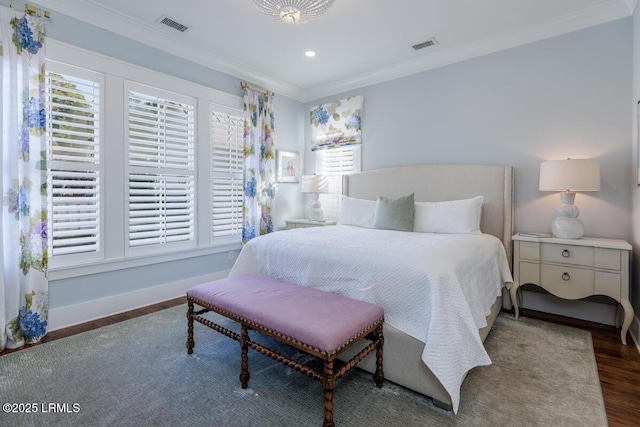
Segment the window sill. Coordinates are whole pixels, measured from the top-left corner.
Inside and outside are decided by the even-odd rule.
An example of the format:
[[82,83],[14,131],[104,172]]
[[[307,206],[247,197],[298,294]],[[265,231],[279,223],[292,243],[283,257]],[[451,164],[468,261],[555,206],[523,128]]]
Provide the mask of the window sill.
[[162,263],[228,252],[229,258],[234,260],[242,246],[241,241],[227,241],[204,247],[159,254],[154,254],[131,257],[132,256],[106,260],[100,260],[71,264],[58,265],[49,267],[48,278],[51,281],[107,272]]

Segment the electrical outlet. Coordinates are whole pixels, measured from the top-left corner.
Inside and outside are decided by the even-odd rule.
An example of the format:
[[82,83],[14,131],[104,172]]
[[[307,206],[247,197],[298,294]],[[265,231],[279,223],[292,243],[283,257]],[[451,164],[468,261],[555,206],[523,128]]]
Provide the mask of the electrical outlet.
[[228,254],[228,259],[231,260],[235,258],[235,251],[229,251]]

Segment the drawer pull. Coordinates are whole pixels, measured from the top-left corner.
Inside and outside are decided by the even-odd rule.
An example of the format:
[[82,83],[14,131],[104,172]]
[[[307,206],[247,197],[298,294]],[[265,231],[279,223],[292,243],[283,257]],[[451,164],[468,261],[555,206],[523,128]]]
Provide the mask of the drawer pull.
[[564,281],[568,281],[570,280],[570,276],[567,272],[563,273],[562,278]]
[[565,248],[562,252],[562,256],[566,258],[570,257],[570,251],[566,249]]

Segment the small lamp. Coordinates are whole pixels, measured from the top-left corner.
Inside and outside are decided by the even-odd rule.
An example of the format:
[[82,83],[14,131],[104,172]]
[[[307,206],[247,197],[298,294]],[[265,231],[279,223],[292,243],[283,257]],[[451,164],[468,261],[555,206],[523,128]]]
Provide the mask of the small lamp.
[[301,190],[302,193],[312,193],[313,197],[308,209],[308,218],[313,221],[323,221],[323,213],[319,199],[319,193],[328,193],[329,181],[328,176],[318,175],[302,175]]
[[539,191],[560,191],[561,204],[556,210],[557,216],[552,223],[552,234],[558,238],[577,239],[583,236],[584,232],[582,222],[578,219],[579,209],[574,205],[575,191],[600,191],[600,168],[599,161],[595,159],[566,159],[568,160],[545,161],[540,164]]

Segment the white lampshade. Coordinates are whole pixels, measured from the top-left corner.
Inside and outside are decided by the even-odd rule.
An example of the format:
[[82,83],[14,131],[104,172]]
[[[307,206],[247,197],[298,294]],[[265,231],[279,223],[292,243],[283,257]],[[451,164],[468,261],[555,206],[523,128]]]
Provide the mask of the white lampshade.
[[600,167],[598,159],[568,159],[564,160],[545,161],[540,164],[539,191],[568,191],[572,192],[581,191],[599,191],[601,187],[600,184]]
[[324,175],[302,175],[301,190],[302,193],[328,193],[329,189],[329,177]]
[[578,207],[574,205],[576,191],[600,191],[600,170],[599,161],[594,159],[566,159],[568,160],[546,161],[540,164],[539,191],[560,191],[561,205],[556,209],[557,217],[553,220],[551,229],[554,236],[560,238],[577,239],[583,236],[584,230],[582,222],[578,219],[579,213]]

